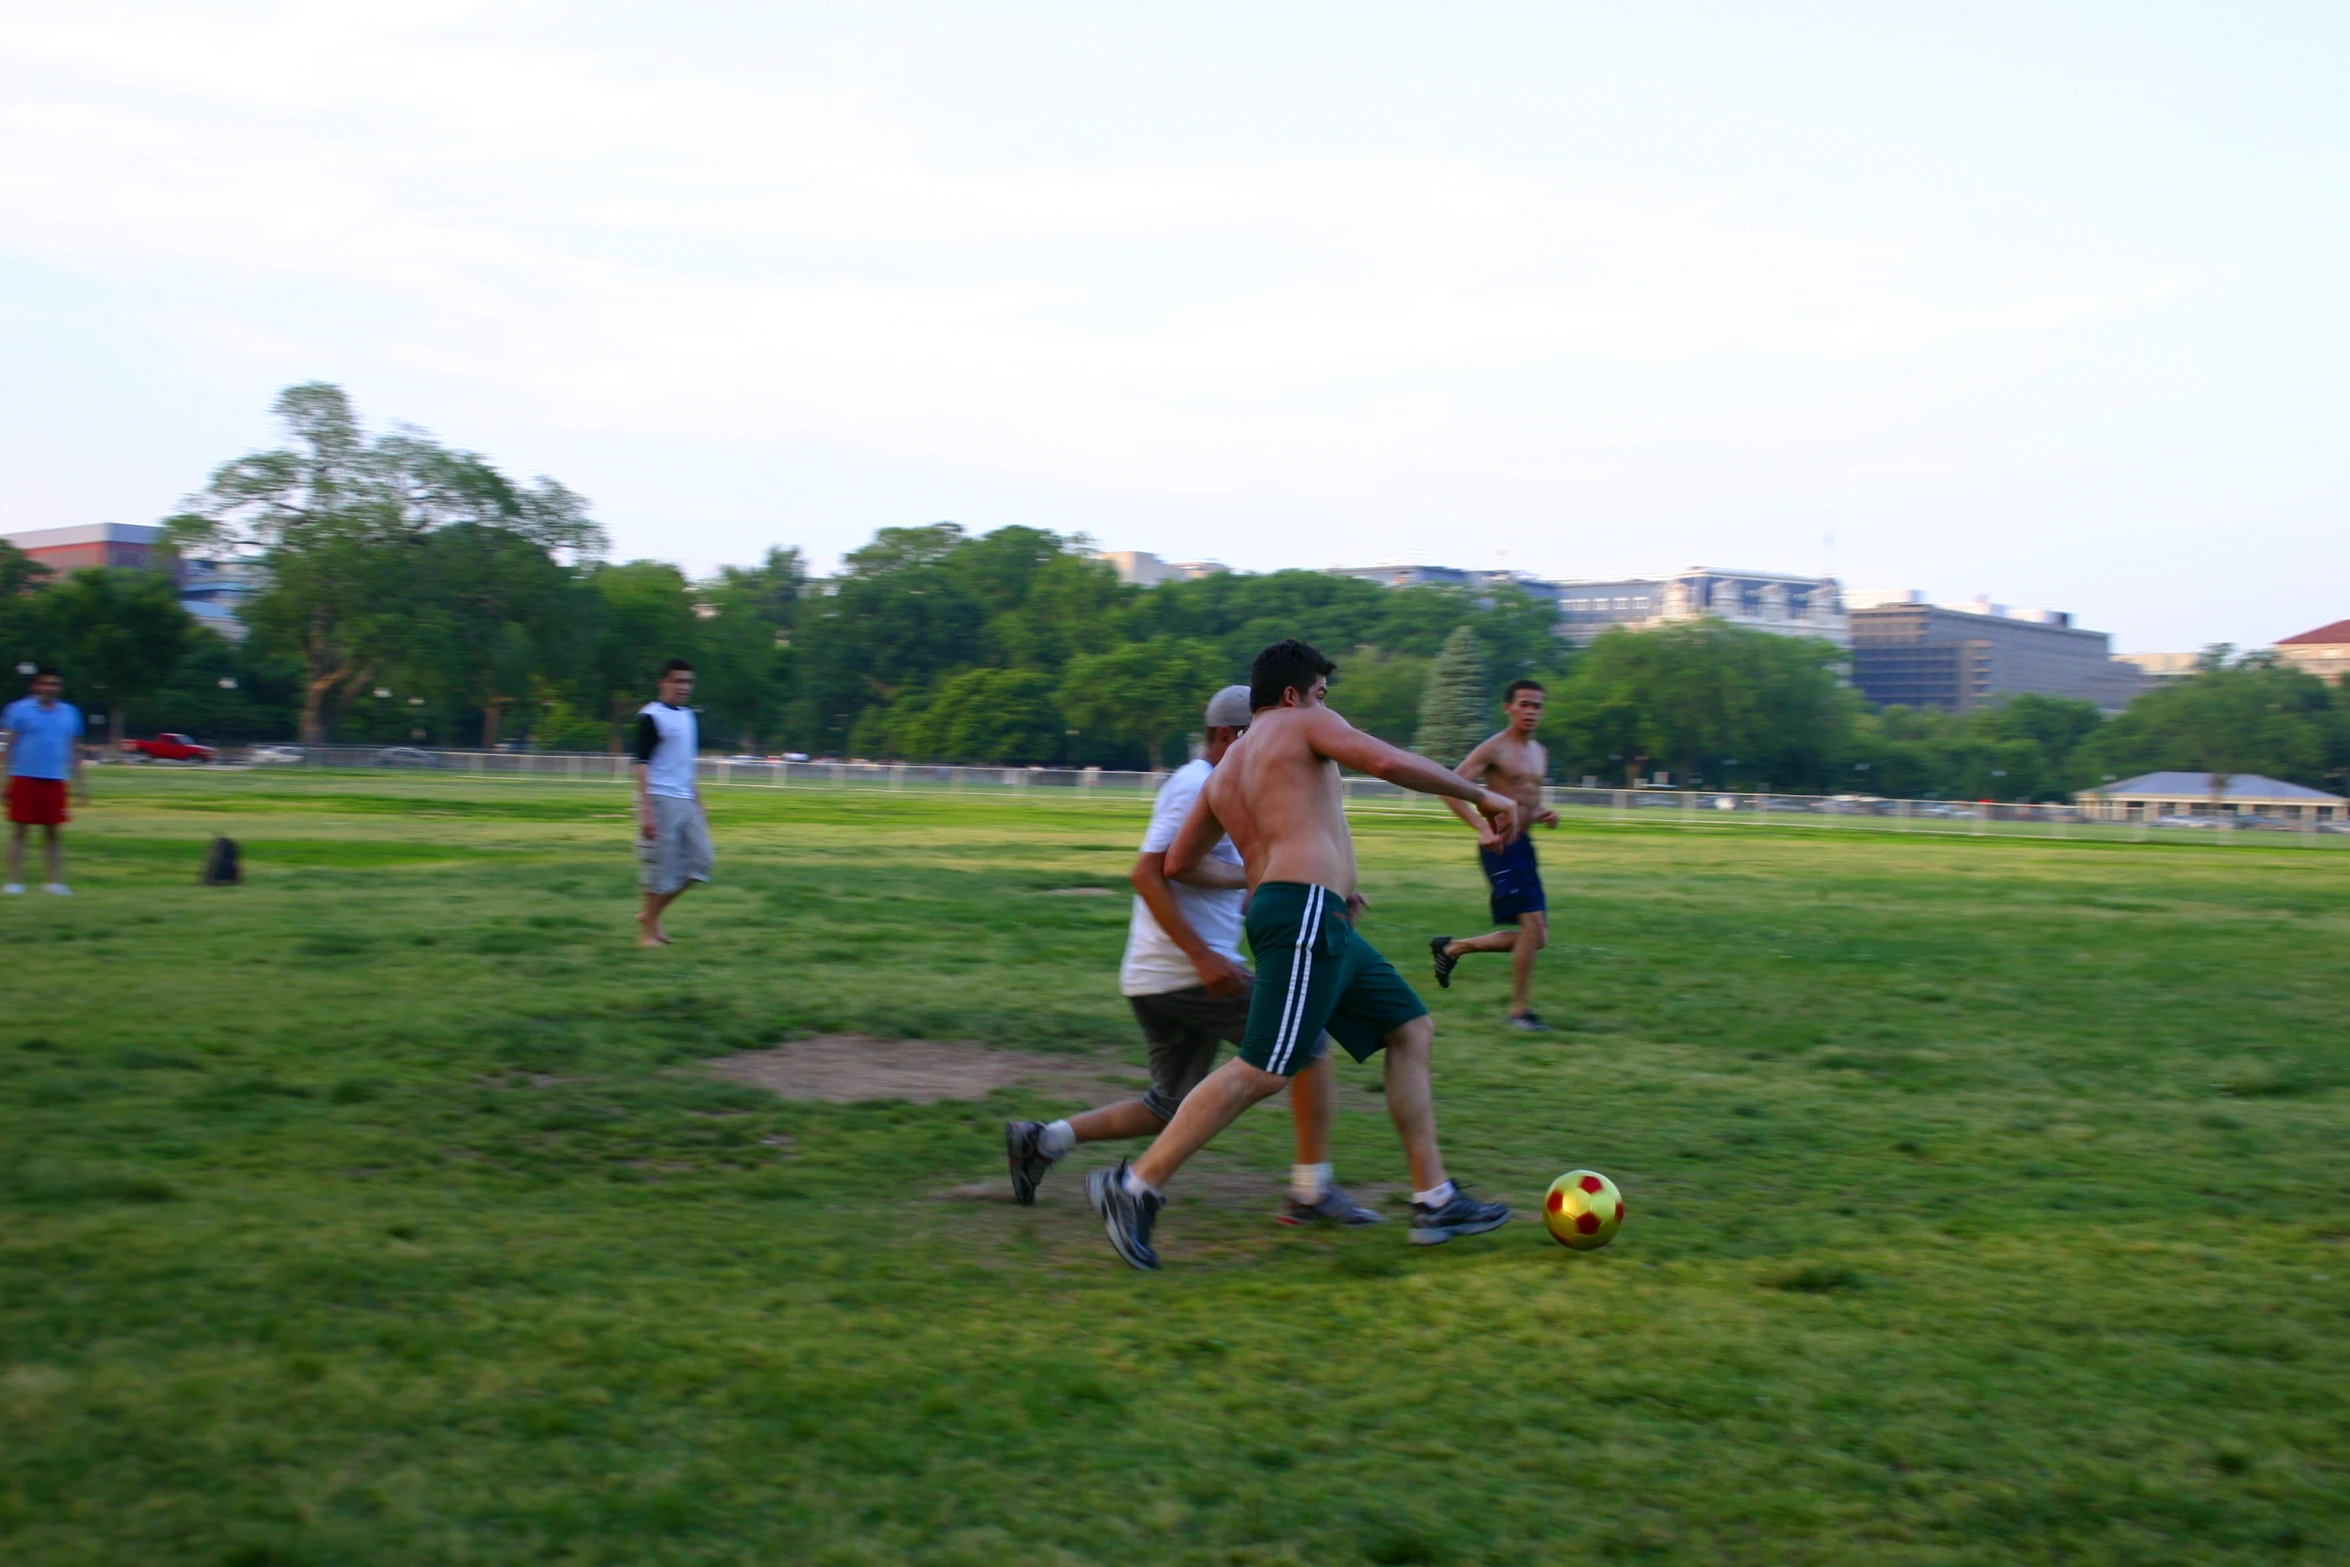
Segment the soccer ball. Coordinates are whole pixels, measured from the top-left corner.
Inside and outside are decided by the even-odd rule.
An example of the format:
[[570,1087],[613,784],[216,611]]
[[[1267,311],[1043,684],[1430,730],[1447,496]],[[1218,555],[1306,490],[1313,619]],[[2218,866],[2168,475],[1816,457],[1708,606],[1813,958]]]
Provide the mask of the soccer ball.
[[1588,1170],[1571,1170],[1551,1184],[1544,1202],[1544,1222],[1555,1240],[1572,1249],[1588,1251],[1605,1246],[1615,1236],[1624,1216],[1624,1205],[1616,1186],[1604,1175]]

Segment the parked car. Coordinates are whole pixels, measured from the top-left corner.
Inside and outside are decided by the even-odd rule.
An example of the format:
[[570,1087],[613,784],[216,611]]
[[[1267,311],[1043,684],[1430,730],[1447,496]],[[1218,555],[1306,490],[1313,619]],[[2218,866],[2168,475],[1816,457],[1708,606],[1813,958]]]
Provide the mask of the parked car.
[[127,739],[121,743],[124,754],[151,760],[180,761],[208,763],[214,759],[214,749],[195,742],[185,734],[165,733],[150,739]]
[[394,746],[384,748],[374,753],[372,760],[375,765],[391,767],[434,767],[438,765],[438,759],[434,753],[413,746]]
[[809,761],[810,757],[808,753],[792,751],[783,753],[778,757],[771,759],[789,763],[804,763]]
[[255,765],[299,765],[306,760],[305,752],[299,747],[279,744],[252,747],[247,754],[248,762]]
[[731,764],[752,764],[765,765],[767,760],[763,755],[745,753],[725,756],[722,760]]

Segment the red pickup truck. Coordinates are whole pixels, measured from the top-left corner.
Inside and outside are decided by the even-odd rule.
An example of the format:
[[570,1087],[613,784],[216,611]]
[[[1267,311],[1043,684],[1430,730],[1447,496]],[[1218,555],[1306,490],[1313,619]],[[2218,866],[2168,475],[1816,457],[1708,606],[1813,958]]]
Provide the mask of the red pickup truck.
[[142,757],[151,760],[189,761],[207,763],[214,759],[213,749],[195,742],[184,734],[164,733],[152,739],[126,739],[122,744],[126,755]]

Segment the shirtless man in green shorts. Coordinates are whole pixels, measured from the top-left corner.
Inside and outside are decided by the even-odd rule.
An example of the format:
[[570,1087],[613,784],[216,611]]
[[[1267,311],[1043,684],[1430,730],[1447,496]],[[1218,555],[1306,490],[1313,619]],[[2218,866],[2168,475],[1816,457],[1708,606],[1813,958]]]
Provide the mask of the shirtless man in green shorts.
[[1414,1187],[1411,1239],[1428,1245],[1497,1228],[1511,1216],[1507,1206],[1474,1202],[1447,1177],[1437,1141],[1430,1075],[1433,1023],[1411,987],[1353,929],[1352,918],[1363,906],[1338,773],[1341,764],[1413,790],[1468,801],[1504,842],[1516,830],[1518,806],[1506,796],[1470,783],[1455,772],[1361,733],[1323,705],[1333,665],[1312,647],[1292,639],[1263,650],[1251,668],[1252,725],[1211,775],[1165,857],[1169,876],[1186,876],[1227,832],[1241,854],[1252,894],[1245,922],[1259,974],[1240,1054],[1205,1078],[1182,1102],[1169,1126],[1137,1160],[1090,1174],[1087,1194],[1119,1256],[1138,1269],[1159,1265],[1149,1240],[1165,1185],[1186,1160],[1251,1105],[1280,1091],[1319,1055],[1325,1029],[1360,1062],[1385,1049],[1385,1098],[1405,1149]]

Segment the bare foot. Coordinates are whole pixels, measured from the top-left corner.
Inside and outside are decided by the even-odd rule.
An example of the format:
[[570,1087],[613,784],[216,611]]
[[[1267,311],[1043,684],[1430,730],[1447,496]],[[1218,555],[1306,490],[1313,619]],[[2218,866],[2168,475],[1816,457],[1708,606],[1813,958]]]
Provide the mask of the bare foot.
[[640,926],[640,934],[635,944],[641,948],[650,948],[668,944],[668,940],[656,921],[641,912],[635,919]]

